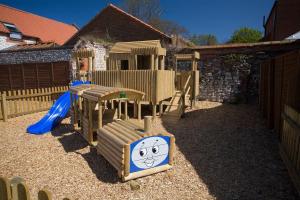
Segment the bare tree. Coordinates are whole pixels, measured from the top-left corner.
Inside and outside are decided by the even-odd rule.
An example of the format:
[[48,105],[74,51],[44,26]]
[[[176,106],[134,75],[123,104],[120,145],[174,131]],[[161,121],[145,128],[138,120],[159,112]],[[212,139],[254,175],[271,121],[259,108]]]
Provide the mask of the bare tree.
[[156,18],[160,18],[162,11],[160,4],[160,0],[125,0],[124,3],[124,8],[127,12],[144,21],[147,22],[151,21],[151,20]]
[[156,28],[167,34],[172,35],[172,34],[177,35],[181,35],[186,36],[188,32],[184,27],[180,25],[173,21],[167,20],[161,18],[162,12],[161,3],[160,5],[160,0],[125,0],[123,6],[124,10],[136,17],[146,22]]

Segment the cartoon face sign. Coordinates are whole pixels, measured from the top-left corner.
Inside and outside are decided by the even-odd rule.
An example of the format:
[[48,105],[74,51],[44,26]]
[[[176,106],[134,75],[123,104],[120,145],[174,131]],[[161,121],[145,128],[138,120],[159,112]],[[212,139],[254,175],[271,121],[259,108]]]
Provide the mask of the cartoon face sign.
[[148,137],[143,139],[136,142],[131,145],[131,171],[139,171],[139,170],[151,168],[162,164],[168,164],[169,146],[170,139],[166,136],[155,136],[153,137]]

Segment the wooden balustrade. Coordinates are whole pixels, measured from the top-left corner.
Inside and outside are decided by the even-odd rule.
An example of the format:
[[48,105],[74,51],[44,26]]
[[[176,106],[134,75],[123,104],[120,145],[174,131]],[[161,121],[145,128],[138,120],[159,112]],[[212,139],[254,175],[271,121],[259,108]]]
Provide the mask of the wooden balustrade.
[[120,70],[116,71],[98,71],[92,72],[92,78],[93,76],[92,82],[95,84],[104,86],[134,89],[145,93],[144,101],[153,102],[151,103],[157,104],[161,101],[168,98],[172,97],[175,91],[175,72],[167,70]]

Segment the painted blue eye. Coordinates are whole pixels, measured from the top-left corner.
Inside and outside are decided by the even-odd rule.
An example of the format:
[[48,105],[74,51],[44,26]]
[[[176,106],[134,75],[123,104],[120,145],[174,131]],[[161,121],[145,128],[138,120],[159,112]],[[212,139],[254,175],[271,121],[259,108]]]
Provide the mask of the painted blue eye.
[[145,156],[147,154],[147,150],[145,149],[140,149],[140,152],[139,153],[141,157]]
[[155,154],[157,154],[159,151],[159,147],[157,146],[153,146],[152,148],[152,152]]

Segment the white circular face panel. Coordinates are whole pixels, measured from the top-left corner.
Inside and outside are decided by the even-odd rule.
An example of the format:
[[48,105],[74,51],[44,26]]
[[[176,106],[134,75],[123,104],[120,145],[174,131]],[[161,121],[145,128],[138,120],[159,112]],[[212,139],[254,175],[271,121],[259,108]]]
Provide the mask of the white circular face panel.
[[169,146],[167,142],[162,138],[158,137],[151,137],[140,141],[137,145],[133,148],[131,157],[132,161],[138,168],[145,169],[151,168],[156,166],[163,162],[167,157],[169,153]]

